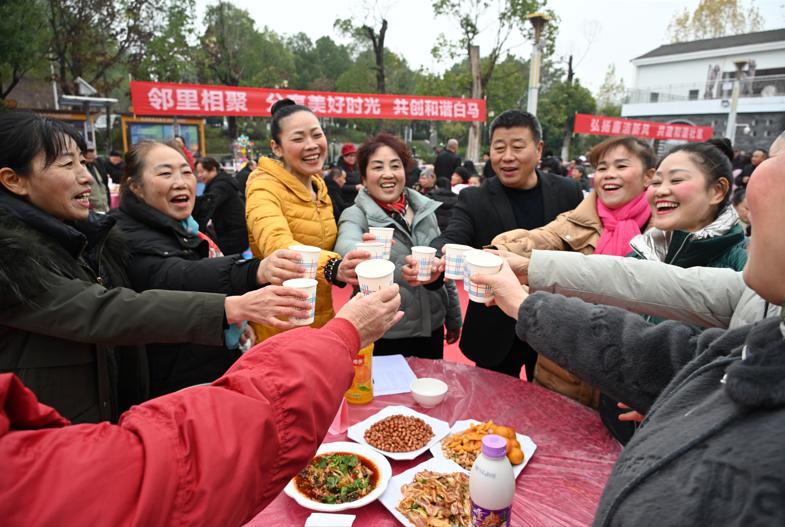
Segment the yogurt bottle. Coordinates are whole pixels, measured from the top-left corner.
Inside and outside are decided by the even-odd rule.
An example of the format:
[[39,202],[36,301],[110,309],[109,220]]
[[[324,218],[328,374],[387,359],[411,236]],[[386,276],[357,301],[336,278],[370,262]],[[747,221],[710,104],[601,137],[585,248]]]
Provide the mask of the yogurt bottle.
[[495,434],[490,434],[483,437],[481,453],[477,457],[470,474],[469,483],[471,503],[471,526],[476,527],[490,525],[502,527],[510,526],[512,504],[515,490],[515,480],[511,463],[506,456],[507,448],[507,441],[502,437]]

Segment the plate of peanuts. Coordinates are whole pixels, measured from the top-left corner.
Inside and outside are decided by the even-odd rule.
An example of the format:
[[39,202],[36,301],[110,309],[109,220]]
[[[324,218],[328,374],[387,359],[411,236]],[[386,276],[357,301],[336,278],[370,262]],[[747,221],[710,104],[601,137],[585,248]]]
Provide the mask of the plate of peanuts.
[[414,459],[439,442],[450,430],[449,423],[421,413],[404,406],[388,406],[364,420],[349,427],[347,431],[348,437],[356,442],[370,447],[391,459],[398,460],[410,460]]
[[496,424],[492,421],[482,422],[474,420],[460,420],[455,422],[446,438],[430,447],[431,452],[435,458],[446,458],[460,465],[466,472],[470,472],[473,464],[481,449],[482,438],[488,434],[497,434],[507,439],[507,456],[512,465],[514,475],[516,479],[533,455],[537,447],[530,437],[517,433],[512,427]]

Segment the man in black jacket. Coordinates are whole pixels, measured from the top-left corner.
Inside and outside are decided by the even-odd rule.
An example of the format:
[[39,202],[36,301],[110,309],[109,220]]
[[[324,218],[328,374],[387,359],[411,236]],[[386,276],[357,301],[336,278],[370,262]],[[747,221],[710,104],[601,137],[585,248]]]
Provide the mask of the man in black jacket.
[[210,219],[216,236],[215,241],[225,255],[242,254],[249,246],[245,216],[245,209],[242,190],[239,183],[233,177],[222,170],[220,165],[214,158],[203,157],[196,164],[196,169],[199,180],[206,184],[204,192],[198,199],[193,215],[200,226],[200,230],[205,230]]
[[[461,190],[446,232],[432,242],[432,246],[440,250],[445,243],[458,243],[480,248],[489,244],[496,235],[516,228],[533,229],[547,224],[563,212],[574,209],[583,198],[580,188],[570,179],[537,171],[543,145],[541,125],[534,115],[518,110],[508,110],[499,115],[490,126],[492,167],[497,176],[489,180],[483,186]],[[464,355],[482,367],[518,377],[521,366],[525,364],[527,379],[532,380],[537,355],[527,344],[517,339],[512,321],[498,308],[470,301],[459,346]]]
[[458,141],[455,139],[449,139],[446,146],[445,150],[440,153],[436,158],[434,164],[434,170],[437,178],[445,178],[450,179],[456,168],[461,166],[461,158],[457,155],[458,147]]

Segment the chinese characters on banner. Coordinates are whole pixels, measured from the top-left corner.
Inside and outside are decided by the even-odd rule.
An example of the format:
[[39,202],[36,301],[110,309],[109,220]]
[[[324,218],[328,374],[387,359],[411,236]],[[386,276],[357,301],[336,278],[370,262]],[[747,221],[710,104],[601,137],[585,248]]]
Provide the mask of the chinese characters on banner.
[[270,116],[270,109],[277,100],[287,98],[310,108],[321,117],[381,119],[472,121],[486,121],[486,102],[481,99],[471,99],[383,94],[365,94],[301,91],[243,87],[236,87],[131,81],[131,96],[134,113],[140,115],[215,116]]
[[692,142],[699,142],[708,140],[714,134],[711,126],[696,126],[627,119],[618,117],[611,117],[582,114],[576,114],[574,129],[574,133],[615,136],[629,135],[646,138],[664,140],[680,140]]

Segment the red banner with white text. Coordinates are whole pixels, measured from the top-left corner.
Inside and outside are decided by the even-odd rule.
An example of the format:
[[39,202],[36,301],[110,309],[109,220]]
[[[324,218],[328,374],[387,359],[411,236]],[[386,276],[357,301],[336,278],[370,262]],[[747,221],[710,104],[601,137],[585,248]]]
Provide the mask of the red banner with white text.
[[486,107],[485,100],[404,95],[344,93],[258,88],[131,81],[131,97],[134,114],[142,115],[199,116],[269,116],[272,105],[280,99],[287,98],[310,108],[320,117],[368,119],[391,119],[449,121],[486,121]]
[[699,142],[708,140],[713,134],[713,128],[709,126],[695,126],[679,124],[672,124],[653,121],[645,121],[622,118],[581,114],[576,114],[574,129],[574,133],[614,136],[622,136],[629,135],[638,137],[662,140],[680,140],[692,142]]

